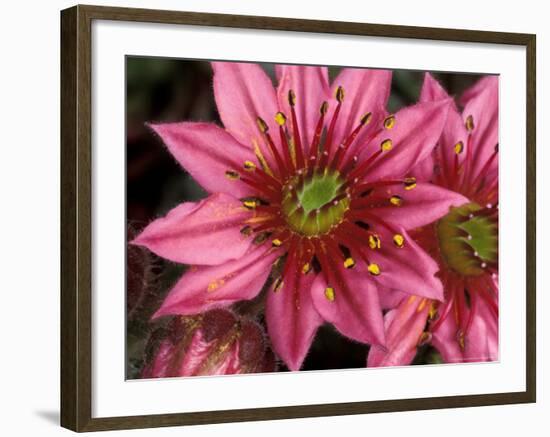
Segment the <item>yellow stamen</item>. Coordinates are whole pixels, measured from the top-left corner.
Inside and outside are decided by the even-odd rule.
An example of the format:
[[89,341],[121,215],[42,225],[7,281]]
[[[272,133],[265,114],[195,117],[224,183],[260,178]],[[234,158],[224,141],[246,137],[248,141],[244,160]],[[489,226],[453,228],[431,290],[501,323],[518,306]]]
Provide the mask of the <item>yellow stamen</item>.
[[372,113],[370,112],[368,112],[361,117],[360,122],[362,125],[366,125],[366,124],[370,123],[370,122],[372,118]]
[[248,209],[255,209],[258,204],[258,202],[254,199],[247,199],[243,200],[243,205]]
[[235,172],[237,171],[227,170],[225,173],[225,175],[228,179],[233,180],[238,180],[240,177],[239,173]]
[[409,177],[404,179],[404,184],[405,190],[410,190],[414,189],[417,185],[417,182],[415,177]]
[[302,273],[305,274],[309,273],[310,269],[310,265],[309,263],[305,263],[302,268]]
[[244,162],[243,166],[246,171],[254,171],[256,168],[256,166],[254,162],[248,160]]
[[291,106],[295,106],[296,102],[296,95],[295,93],[291,88],[288,93],[288,97],[289,105]]
[[335,290],[331,287],[327,287],[325,290],[325,296],[327,299],[327,300],[331,301],[331,302],[335,300]]
[[259,130],[263,133],[264,133],[268,132],[269,128],[267,124],[261,117],[257,117],[257,119],[256,119]]
[[392,129],[395,125],[395,116],[393,115],[389,115],[391,116],[386,117],[383,124],[384,124],[384,128],[390,130],[388,129]]
[[275,247],[280,247],[282,245],[282,241],[279,239],[273,239],[272,242],[272,246]]
[[281,112],[277,112],[277,113],[275,116],[275,120],[277,124],[281,126],[285,125],[286,121],[286,116]]
[[399,248],[402,248],[404,245],[405,240],[402,234],[395,234],[393,237],[393,241],[395,245]]
[[369,239],[368,244],[369,242],[369,247],[374,250],[375,249],[380,249],[381,247],[381,241],[379,237],[377,235],[371,234],[370,236],[369,234]]
[[390,197],[390,203],[395,206],[401,206],[403,201],[401,197],[396,195],[394,195]]
[[347,269],[353,268],[355,266],[355,262],[353,258],[349,257],[345,259],[344,263],[344,267]]
[[377,264],[373,263],[372,263],[370,264],[369,264],[368,268],[369,274],[370,272],[373,276],[377,276],[380,275],[381,271],[379,266]]
[[336,98],[339,103],[343,102],[345,95],[343,87],[339,86],[338,87],[336,91]]
[[474,116],[470,115],[466,118],[465,125],[465,126],[468,131],[468,132],[472,132],[475,126],[474,123],[473,117]]
[[462,153],[464,148],[464,145],[462,141],[460,141],[456,143],[454,147],[454,151],[457,155]]
[[430,320],[432,320],[436,317],[437,313],[437,309],[434,302],[432,302],[430,306],[429,312],[428,315]]
[[388,151],[392,149],[393,145],[392,141],[391,139],[387,139],[381,142],[381,150],[384,151]]
[[463,352],[465,348],[465,335],[463,331],[459,331],[457,335],[457,340],[460,347]]
[[280,277],[278,277],[274,282],[273,287],[273,291],[276,292],[277,292],[282,288],[283,284],[283,279]]

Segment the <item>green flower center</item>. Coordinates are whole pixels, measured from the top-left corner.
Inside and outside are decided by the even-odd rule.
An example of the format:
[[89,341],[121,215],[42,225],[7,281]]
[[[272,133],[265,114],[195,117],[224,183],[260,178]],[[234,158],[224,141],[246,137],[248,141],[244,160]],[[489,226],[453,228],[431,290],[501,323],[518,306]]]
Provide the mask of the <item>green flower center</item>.
[[303,175],[297,175],[288,182],[283,189],[282,211],[287,222],[292,230],[306,236],[314,236],[327,233],[341,222],[349,206],[349,200],[344,189],[344,181],[338,172],[330,171]]
[[452,208],[450,212],[437,223],[436,229],[442,256],[448,267],[460,274],[467,276],[477,276],[485,273],[485,269],[489,263],[496,263],[498,259],[498,223],[492,214],[487,214],[487,208],[483,208],[476,203],[469,203],[460,207]]

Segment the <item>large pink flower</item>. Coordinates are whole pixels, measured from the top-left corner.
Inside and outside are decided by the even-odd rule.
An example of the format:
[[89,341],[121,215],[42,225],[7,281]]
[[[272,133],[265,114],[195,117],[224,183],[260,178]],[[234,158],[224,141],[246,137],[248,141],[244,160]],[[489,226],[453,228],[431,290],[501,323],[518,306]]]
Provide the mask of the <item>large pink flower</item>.
[[[439,275],[445,288],[445,302],[437,302],[427,299],[403,297],[400,304],[385,316],[387,343],[385,348],[374,346],[369,354],[368,366],[376,366],[409,364],[415,355],[417,345],[431,342],[440,352],[445,362],[463,362],[497,360],[498,353],[498,77],[489,76],[481,79],[461,97],[464,108],[461,115],[454,104],[451,108],[437,148],[418,168],[425,179],[430,179],[438,185],[461,193],[468,199],[465,204],[454,208],[437,222],[411,232],[414,238],[438,262],[440,269]],[[424,102],[435,101],[448,97],[446,92],[430,75],[426,74],[420,100]]]
[[215,100],[225,129],[210,123],[187,122],[151,125],[178,161],[211,195],[199,203],[184,203],[151,224],[134,241],[167,259],[193,265],[169,294],[155,316],[196,313],[256,297],[266,283],[271,284],[265,302],[267,328],[275,350],[291,370],[299,369],[320,323],[330,321],[342,334],[360,342],[386,344],[378,288],[404,289],[437,301],[443,298],[442,284],[434,276],[439,267],[407,234],[408,229],[426,225],[447,214],[450,206],[465,203],[461,195],[416,179],[410,170],[430,155],[446,121],[450,98],[421,103],[390,115],[385,110],[391,83],[390,70],[344,69],[330,86],[326,67],[277,66],[277,89],[259,65],[240,63],[213,63]]

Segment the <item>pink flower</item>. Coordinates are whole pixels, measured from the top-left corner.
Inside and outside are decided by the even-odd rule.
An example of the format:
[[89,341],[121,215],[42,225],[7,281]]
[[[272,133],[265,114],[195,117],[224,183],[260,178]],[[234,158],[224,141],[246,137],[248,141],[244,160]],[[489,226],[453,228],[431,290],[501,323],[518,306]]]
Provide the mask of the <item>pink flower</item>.
[[231,374],[275,371],[275,362],[272,353],[266,350],[262,330],[255,322],[245,319],[238,319],[232,312],[222,309],[217,309],[195,316],[185,316],[174,318],[167,327],[156,330],[148,341],[146,362],[142,374],[142,378],[152,378],[186,376]]
[[410,290],[430,299],[443,300],[442,284],[434,276],[439,266],[409,237],[408,230],[431,223],[447,213],[450,206],[465,203],[463,196],[415,178],[411,170],[430,155],[446,121],[450,98],[421,103],[390,115],[385,110],[391,83],[390,70],[343,69],[330,86],[326,67],[277,66],[277,89],[259,65],[239,63],[213,63],[215,99],[225,130],[213,124],[188,122],[151,125],[177,160],[212,195],[199,203],[184,203],[151,224],[133,241],[174,262],[196,265],[179,280],[155,315],[192,314],[256,297],[267,282],[270,286],[265,305],[268,332],[275,350],[291,370],[299,370],[319,325],[326,320],[347,337],[364,343],[386,344],[378,288]]
[[[440,269],[439,275],[445,290],[445,302],[439,302],[418,298],[402,298],[401,303],[385,316],[387,348],[373,347],[369,353],[368,366],[402,365],[410,363],[415,356],[417,345],[430,342],[437,348],[445,362],[463,362],[496,360],[498,356],[498,77],[487,76],[481,79],[462,96],[461,102],[464,108],[461,115],[455,106],[451,108],[437,148],[419,167],[419,176],[440,186],[460,193],[468,199],[463,205],[454,208],[436,223],[425,226],[412,232],[415,239],[438,262]],[[436,101],[449,96],[431,75],[426,74],[420,101]]]

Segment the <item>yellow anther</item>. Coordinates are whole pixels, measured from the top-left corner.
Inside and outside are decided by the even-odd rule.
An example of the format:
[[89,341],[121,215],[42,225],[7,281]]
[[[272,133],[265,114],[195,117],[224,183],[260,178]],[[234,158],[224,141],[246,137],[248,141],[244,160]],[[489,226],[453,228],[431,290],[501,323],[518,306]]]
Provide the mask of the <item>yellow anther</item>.
[[238,172],[230,170],[228,170],[225,172],[225,176],[229,179],[232,180],[236,180],[240,178],[240,176]]
[[327,113],[328,109],[328,102],[324,101],[321,105],[320,109],[320,113],[321,115],[325,115]]
[[262,133],[266,133],[269,129],[269,128],[267,124],[261,117],[257,117],[256,121],[259,129]]
[[272,242],[272,246],[275,247],[280,247],[282,245],[282,241],[279,239],[273,239]]
[[465,125],[465,126],[468,131],[468,132],[472,132],[475,126],[474,123],[473,117],[474,116],[470,115],[466,118]]
[[240,230],[240,231],[243,235],[247,236],[251,235],[253,231],[251,226],[247,225]]
[[460,331],[457,334],[457,341],[462,351],[464,351],[465,347],[465,335],[463,331],[462,330],[458,330]]
[[243,201],[243,205],[248,209],[255,209],[258,204],[258,202],[254,199],[246,199]]
[[391,139],[387,139],[383,141],[382,140],[381,147],[380,145],[382,151],[388,151],[392,149],[393,145],[392,141]]
[[404,184],[405,190],[410,190],[414,189],[417,185],[417,182],[415,177],[407,177],[409,178],[405,178],[403,182]]
[[339,103],[343,102],[345,95],[344,90],[342,86],[338,86],[338,87],[336,90],[336,98]]
[[381,245],[381,241],[380,239],[377,235],[371,234],[370,236],[369,234],[369,239],[368,244],[369,242],[369,247],[374,250],[375,249],[380,249]]
[[347,269],[353,268],[355,266],[355,262],[353,258],[349,257],[345,259],[344,263],[344,267]]
[[370,122],[372,118],[372,113],[370,112],[368,112],[361,117],[360,122],[362,125],[366,125],[366,124],[370,123]]
[[295,106],[296,102],[296,95],[295,93],[291,88],[288,93],[288,101],[290,106]]
[[310,265],[309,263],[305,263],[302,268],[302,273],[305,274],[309,273],[309,272],[311,268],[310,269]]
[[405,240],[402,234],[395,234],[393,237],[393,241],[396,247],[401,248],[404,246]]
[[428,314],[430,320],[432,320],[436,317],[437,313],[437,309],[435,304],[432,300],[432,304],[431,302],[430,307]]
[[282,287],[283,285],[283,281],[282,277],[279,277],[274,281],[273,286],[273,290],[274,292],[278,292]]
[[254,171],[256,168],[256,164],[253,162],[248,160],[244,162],[243,166],[245,170],[250,171]]
[[377,264],[373,263],[372,263],[368,265],[368,270],[371,275],[376,276],[380,275],[381,271],[379,266]]
[[327,299],[327,300],[331,301],[331,302],[335,300],[335,292],[334,288],[330,287],[327,287],[325,290],[325,296]]
[[275,116],[275,120],[277,124],[281,126],[285,125],[286,121],[286,116],[281,112],[277,112],[277,113]]
[[454,151],[457,155],[462,153],[464,148],[464,145],[462,141],[458,141],[454,146]]
[[394,195],[390,197],[390,203],[395,206],[401,206],[403,201],[401,197],[396,195]]
[[385,129],[392,129],[395,125],[395,116],[393,115],[389,115],[391,116],[386,117],[383,123]]

